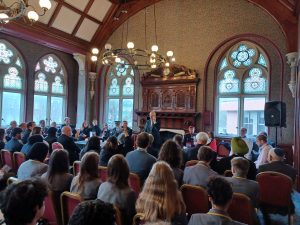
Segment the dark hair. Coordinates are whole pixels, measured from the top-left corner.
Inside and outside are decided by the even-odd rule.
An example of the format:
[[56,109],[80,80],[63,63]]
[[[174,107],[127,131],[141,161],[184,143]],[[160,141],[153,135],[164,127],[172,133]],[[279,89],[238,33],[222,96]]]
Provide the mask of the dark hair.
[[69,221],[68,225],[100,225],[98,224],[105,225],[114,225],[115,223],[115,211],[113,205],[109,203],[105,203],[102,201],[98,199],[95,200],[85,201],[79,204],[75,209]]
[[117,155],[112,156],[109,161],[107,166],[108,168],[108,181],[115,185],[117,188],[122,189],[127,188],[129,185],[128,186],[129,169],[128,164],[126,160],[123,155],[119,154],[115,154]]
[[3,140],[5,135],[5,129],[1,128],[0,129],[0,140]]
[[11,134],[13,138],[14,137],[18,134],[20,134],[24,131],[20,128],[18,127],[15,128],[14,127]]
[[212,177],[208,183],[207,188],[208,195],[212,198],[212,200],[215,205],[224,207],[232,198],[233,194],[232,188],[229,182],[227,182],[224,178],[218,177]]
[[41,127],[37,126],[33,128],[31,134],[32,135],[40,134],[42,129]]
[[166,162],[173,168],[180,168],[182,161],[182,153],[178,145],[175,141],[169,140],[167,140],[162,146],[160,150],[158,159]]
[[96,137],[98,136],[93,136],[91,137],[90,137],[87,143],[86,147],[86,151],[94,150],[99,153],[100,151],[100,138]]
[[52,182],[52,178],[53,178],[55,174],[61,174],[68,173],[69,171],[69,155],[67,151],[65,150],[58,150],[53,152],[52,153],[50,157],[49,164],[49,165],[47,173],[47,178],[49,183],[51,184]]
[[118,147],[118,142],[116,137],[114,136],[112,136],[108,138],[104,147],[106,150],[111,150],[109,149],[116,150]]
[[35,143],[39,142],[43,142],[44,139],[43,138],[40,134],[36,134],[31,136],[28,138],[28,144],[33,145]]
[[35,122],[32,121],[27,123],[27,127],[29,130],[29,127],[33,127],[32,126]]
[[207,162],[211,161],[214,157],[213,151],[210,147],[206,146],[201,146],[198,151],[198,152],[197,156],[198,160]]
[[4,216],[7,225],[25,225],[31,223],[35,217],[37,211],[37,207],[42,208],[44,199],[47,195],[47,188],[45,184],[40,180],[36,179],[34,180],[26,180],[18,183],[14,183],[8,186],[6,190],[1,193],[0,200],[0,208]]
[[264,142],[267,142],[267,136],[263,135],[259,135],[255,138],[257,139]]
[[43,162],[45,159],[48,153],[49,147],[45,143],[41,142],[36,142],[38,143],[33,144],[29,151],[28,156],[27,154],[27,159],[36,160]]
[[56,137],[57,128],[53,127],[50,127],[47,131],[48,136],[52,137]]
[[211,139],[214,139],[215,138],[214,133],[213,131],[208,131],[208,133],[211,137]]
[[177,134],[173,137],[173,141],[175,141],[181,148],[182,146],[183,140],[183,136],[179,134]]
[[143,132],[139,134],[138,133],[136,143],[138,147],[142,148],[144,149],[148,147],[150,139],[149,141],[149,134],[145,132]]

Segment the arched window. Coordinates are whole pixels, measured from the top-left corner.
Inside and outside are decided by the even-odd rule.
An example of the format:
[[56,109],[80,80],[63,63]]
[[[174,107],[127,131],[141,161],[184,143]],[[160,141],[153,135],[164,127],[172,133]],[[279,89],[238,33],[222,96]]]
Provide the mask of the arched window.
[[124,121],[124,120],[128,121],[128,126],[132,127],[133,120],[134,94],[134,71],[132,67],[128,65],[124,65],[124,59],[121,63],[111,68],[107,75],[106,82],[107,91],[106,102],[106,121],[110,127],[114,127],[114,121]]
[[48,123],[55,122],[62,125],[65,113],[66,95],[66,71],[64,66],[59,58],[52,54],[50,54],[41,58],[36,65],[35,69],[34,100],[34,108],[33,119],[37,122],[41,120],[46,120],[47,125]]
[[223,135],[237,135],[240,128],[245,126],[248,130],[247,135],[256,135],[261,131],[265,131],[264,120],[264,105],[268,97],[269,60],[263,50],[258,46],[250,42],[244,41],[238,43],[229,49],[222,58],[218,66],[217,97],[216,113],[217,121],[216,126],[218,134]]
[[0,99],[2,103],[0,106],[1,122],[1,126],[4,127],[9,125],[10,121],[15,120],[18,124],[24,120],[23,105],[24,107],[24,95],[25,65],[22,56],[14,46],[8,42],[4,40],[0,39],[0,95]]

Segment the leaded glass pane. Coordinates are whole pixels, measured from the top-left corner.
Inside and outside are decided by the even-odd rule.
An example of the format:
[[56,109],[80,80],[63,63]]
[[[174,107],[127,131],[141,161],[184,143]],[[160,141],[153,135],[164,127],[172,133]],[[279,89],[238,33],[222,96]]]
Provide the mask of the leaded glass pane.
[[34,95],[34,106],[33,119],[34,121],[38,121],[47,119],[47,96],[39,95]]
[[22,68],[22,64],[20,58],[17,58],[16,65],[20,67],[21,68]]
[[52,83],[52,93],[54,93],[63,94],[64,92],[64,88],[62,83],[61,82],[61,78],[57,76],[55,78],[55,82]]
[[219,82],[219,92],[222,93],[236,93],[240,92],[239,81],[239,80],[235,78],[235,74],[236,75],[234,70],[227,70],[224,74],[224,79]]
[[133,108],[133,99],[123,99],[122,106],[122,118],[123,122],[124,120],[128,122],[128,126],[131,127],[132,127]]
[[239,46],[237,50],[236,50],[231,53],[231,57],[233,61],[233,65],[238,68],[242,65],[247,67],[251,65],[252,63],[252,56],[253,58],[256,54],[256,53],[255,49],[250,49],[245,45],[243,44]]
[[40,71],[40,63],[38,62],[36,66],[35,71],[36,73],[39,69]]
[[267,67],[267,64],[265,59],[263,55],[261,53],[259,57],[258,64],[259,64],[265,67]]
[[59,124],[62,124],[63,122],[63,114],[64,102],[63,97],[51,97],[51,107],[50,118],[52,122],[54,121]]
[[114,77],[111,81],[111,84],[109,88],[109,96],[119,96],[120,94],[120,86],[118,84],[118,80],[115,78]]
[[56,73],[56,69],[58,66],[58,65],[57,61],[54,60],[52,56],[48,56],[48,59],[44,59],[43,62],[43,63],[45,67],[45,71],[47,72]]
[[239,98],[219,98],[218,113],[218,132],[219,134],[228,135],[237,135],[238,124],[239,106]]
[[129,65],[125,65],[125,62],[123,61],[121,61],[121,63],[116,65],[116,70],[117,76],[125,76],[127,75],[127,71],[129,67]]
[[22,95],[21,93],[3,92],[2,109],[2,121],[1,125],[4,126],[9,125],[10,121],[16,120],[15,121],[19,124],[21,121],[21,103]]
[[60,75],[64,76],[64,73],[62,68],[60,71]]
[[40,92],[48,92],[48,82],[44,79],[46,79],[46,75],[42,73],[40,73],[38,74],[38,78],[39,79],[35,80],[35,91]]
[[8,64],[12,63],[11,62],[11,57],[13,57],[13,53],[12,50],[8,49],[6,45],[4,43],[0,43],[0,62],[3,61],[3,63]]
[[113,127],[114,123],[114,121],[118,121],[119,119],[119,99],[109,99],[108,102],[108,113],[107,113],[108,115],[107,122],[109,126],[109,127]]
[[262,76],[262,70],[259,68],[252,68],[249,73],[249,77],[244,80],[244,92],[247,93],[265,93],[266,91],[266,84],[267,82],[265,78],[263,77]]
[[22,89],[22,81],[20,77],[18,76],[19,72],[18,72],[17,68],[13,67],[10,67],[8,70],[8,75],[7,73],[4,77],[4,82],[3,84],[4,88],[17,89]]
[[221,63],[220,70],[220,71],[227,67],[228,65],[227,60],[228,59],[224,58]]
[[126,96],[133,96],[134,92],[134,85],[132,84],[133,82],[132,78],[128,77],[127,77],[125,81],[125,83],[123,87],[123,95]]

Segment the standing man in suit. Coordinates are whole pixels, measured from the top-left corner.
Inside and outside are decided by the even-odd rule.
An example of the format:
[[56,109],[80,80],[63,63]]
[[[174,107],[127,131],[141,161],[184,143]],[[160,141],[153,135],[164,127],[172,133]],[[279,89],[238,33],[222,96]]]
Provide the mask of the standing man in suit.
[[160,129],[160,122],[156,117],[156,113],[155,111],[151,111],[149,115],[150,117],[150,119],[146,122],[144,131],[148,133],[153,135],[154,138],[153,147],[159,149],[161,145],[161,140],[159,131]]
[[118,137],[122,132],[123,131],[120,125],[122,123],[119,121],[115,121],[115,127],[111,130],[111,134],[109,135],[113,136]]

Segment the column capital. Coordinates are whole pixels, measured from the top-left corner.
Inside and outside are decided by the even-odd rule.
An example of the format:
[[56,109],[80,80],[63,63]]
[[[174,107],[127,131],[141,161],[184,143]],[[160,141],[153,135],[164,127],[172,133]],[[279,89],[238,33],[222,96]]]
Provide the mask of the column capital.
[[286,54],[287,62],[290,66],[291,67],[296,67],[298,66],[298,62],[299,56],[298,52],[293,52]]

